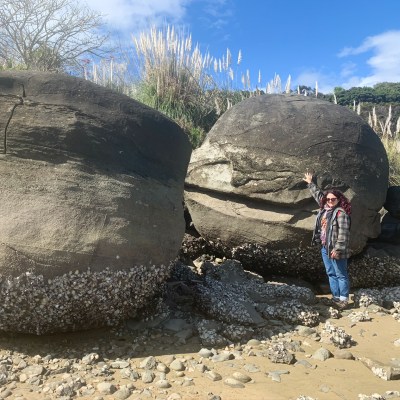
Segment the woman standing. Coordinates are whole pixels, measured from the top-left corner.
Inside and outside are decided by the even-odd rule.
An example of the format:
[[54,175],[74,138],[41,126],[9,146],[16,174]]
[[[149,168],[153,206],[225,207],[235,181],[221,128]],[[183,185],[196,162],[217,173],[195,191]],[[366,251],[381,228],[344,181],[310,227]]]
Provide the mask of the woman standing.
[[348,305],[350,288],[347,265],[350,254],[349,249],[350,227],[351,204],[347,198],[340,191],[332,189],[322,192],[312,181],[313,174],[306,172],[303,179],[306,183],[314,198],[318,202],[320,209],[316,221],[312,240],[312,244],[320,244],[322,257],[328,278],[333,302],[336,307],[340,309],[345,309]]

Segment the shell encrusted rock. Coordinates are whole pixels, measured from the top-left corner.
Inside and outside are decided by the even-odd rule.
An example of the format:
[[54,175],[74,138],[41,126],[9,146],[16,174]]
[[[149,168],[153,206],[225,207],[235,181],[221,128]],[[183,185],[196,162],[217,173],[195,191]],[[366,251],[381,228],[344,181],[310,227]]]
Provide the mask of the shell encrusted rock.
[[83,272],[77,271],[50,279],[44,279],[42,275],[36,275],[28,272],[16,277],[8,277],[0,276],[0,296],[2,300],[0,304],[0,331],[9,331],[41,335],[56,332],[63,332],[79,330],[83,327],[87,329],[105,326],[114,326],[126,319],[136,316],[138,312],[146,306],[151,298],[156,294],[170,274],[171,266],[140,265],[125,271],[115,271],[108,269],[98,272],[93,272],[89,270]]

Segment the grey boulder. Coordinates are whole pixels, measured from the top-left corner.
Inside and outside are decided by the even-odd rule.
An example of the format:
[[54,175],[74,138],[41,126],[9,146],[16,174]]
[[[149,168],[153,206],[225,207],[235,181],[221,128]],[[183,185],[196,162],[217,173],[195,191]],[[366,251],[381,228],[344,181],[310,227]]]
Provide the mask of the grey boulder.
[[[159,288],[169,273],[169,263],[176,257],[184,232],[184,224],[182,200],[184,180],[191,151],[189,139],[176,124],[156,111],[123,95],[87,81],[65,75],[24,72],[0,72],[0,131],[3,135],[0,145],[1,224],[0,229],[0,294],[7,295],[0,314],[0,329],[42,333],[52,331],[88,328],[99,325],[109,324],[135,314]],[[19,298],[17,294],[23,292],[27,298]],[[3,316],[15,315],[11,320]],[[15,312],[18,301],[20,310]]]
[[378,136],[358,115],[347,108],[314,98],[290,95],[263,95],[244,100],[223,114],[208,134],[202,146],[193,152],[185,183],[185,201],[196,229],[207,240],[220,240],[229,247],[239,246],[246,243],[254,243],[276,249],[309,245],[316,212],[318,207],[302,179],[307,168],[314,171],[318,185],[323,189],[334,187],[342,190],[353,204],[351,246],[354,253],[361,252],[368,238],[376,237],[380,230],[379,210],[384,203],[388,184],[388,163],[385,150]]

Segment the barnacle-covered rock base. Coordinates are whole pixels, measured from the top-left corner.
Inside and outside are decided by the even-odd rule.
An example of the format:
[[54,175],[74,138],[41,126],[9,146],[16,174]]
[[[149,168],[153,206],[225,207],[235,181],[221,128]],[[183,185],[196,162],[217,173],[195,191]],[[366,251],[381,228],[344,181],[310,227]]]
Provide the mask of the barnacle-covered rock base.
[[[294,330],[296,325],[313,326],[319,325],[320,315],[315,307],[316,297],[310,288],[276,282],[265,282],[261,276],[245,270],[239,261],[228,259],[219,264],[208,261],[202,262],[197,268],[188,266],[180,262],[176,262],[171,276],[173,282],[167,283],[165,295],[169,302],[184,303],[184,307],[188,307],[190,302],[192,309],[198,313],[197,328],[202,344],[211,346],[224,345],[228,342],[238,342],[252,338],[263,339],[274,336],[277,332]],[[182,299],[177,298],[180,294]]]
[[108,268],[102,271],[96,272],[90,270],[82,271],[77,270],[51,279],[46,279],[42,276],[27,272],[17,277],[7,277],[0,275],[0,331],[26,333],[39,335],[57,332],[63,332],[90,329],[105,326],[114,326],[126,319],[136,316],[162,288],[162,284],[169,276],[173,265],[163,266],[149,265],[137,265],[129,269],[116,271]]
[[393,307],[393,302],[399,301],[400,297],[400,286],[393,286],[395,287],[371,288],[362,288],[354,292],[354,301],[358,307],[367,307],[373,304],[379,306],[384,306],[385,308],[389,308]]
[[[254,272],[266,278],[273,276],[282,276],[300,278],[317,286],[322,282],[327,282],[325,269],[320,254],[319,246],[278,249],[272,249],[256,244],[247,243],[233,248],[229,248],[219,241],[208,241],[202,237],[197,237],[185,234],[180,254],[180,258],[183,262],[201,257],[205,259],[211,259],[217,257],[231,258],[239,261],[246,270]],[[368,288],[375,287],[378,282],[381,287],[386,286],[390,287],[400,285],[400,258],[392,256],[377,257],[361,254],[350,259],[349,272],[351,283],[351,288]]]

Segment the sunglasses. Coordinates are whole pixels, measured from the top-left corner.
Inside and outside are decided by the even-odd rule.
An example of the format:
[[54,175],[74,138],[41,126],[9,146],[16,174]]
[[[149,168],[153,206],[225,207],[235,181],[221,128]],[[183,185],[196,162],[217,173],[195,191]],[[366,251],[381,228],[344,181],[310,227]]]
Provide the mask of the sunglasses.
[[326,198],[326,201],[329,202],[333,202],[338,200],[338,198],[334,197],[330,198]]

